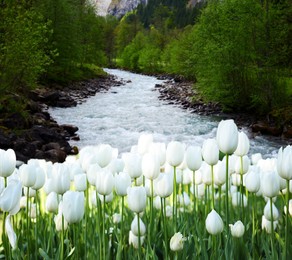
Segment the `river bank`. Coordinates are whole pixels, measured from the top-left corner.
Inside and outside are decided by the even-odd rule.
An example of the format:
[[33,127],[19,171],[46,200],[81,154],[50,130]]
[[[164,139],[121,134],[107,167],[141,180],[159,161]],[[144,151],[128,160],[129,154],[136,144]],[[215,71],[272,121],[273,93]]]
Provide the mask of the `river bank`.
[[292,122],[287,122],[277,123],[277,119],[271,115],[267,115],[266,117],[255,114],[239,113],[228,113],[224,112],[219,103],[205,103],[193,87],[193,82],[180,79],[175,79],[171,78],[166,80],[165,84],[158,84],[154,87],[159,93],[159,99],[163,100],[172,105],[175,104],[194,113],[202,115],[218,115],[224,119],[233,118],[239,127],[244,127],[249,129],[252,137],[258,135],[264,135],[283,140],[283,142],[288,144],[291,143],[292,135]]
[[94,95],[99,92],[107,91],[113,86],[121,85],[124,83],[117,81],[114,77],[110,76],[74,83],[67,87],[56,85],[38,88],[29,93],[28,100],[25,110],[25,116],[20,112],[0,114],[0,148],[5,150],[10,148],[15,150],[17,160],[24,162],[32,158],[43,159],[54,162],[63,162],[67,155],[78,153],[78,147],[72,147],[69,143],[70,139],[78,140],[78,127],[66,124],[58,124],[47,111],[49,106],[64,107],[71,107],[86,101],[87,98]]

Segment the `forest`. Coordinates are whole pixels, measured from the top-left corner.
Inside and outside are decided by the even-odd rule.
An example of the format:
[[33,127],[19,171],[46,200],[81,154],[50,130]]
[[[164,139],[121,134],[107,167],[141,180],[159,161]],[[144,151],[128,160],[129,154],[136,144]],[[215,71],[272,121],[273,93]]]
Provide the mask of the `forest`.
[[292,59],[291,30],[292,7],[288,0],[230,0],[220,1],[212,0],[193,7],[186,6],[187,1],[149,0],[146,6],[141,5],[135,10],[118,19],[112,16],[102,17],[96,15],[96,10],[85,0],[21,0],[15,1],[1,0],[0,5],[0,113],[9,110],[21,110],[24,104],[14,101],[14,97],[26,97],[28,92],[33,88],[55,84],[66,85],[71,82],[96,77],[103,74],[102,67],[117,67],[137,72],[151,74],[166,74],[191,80],[204,100],[220,103],[225,111],[255,112],[264,115],[271,113],[281,115],[280,120],[291,120],[292,108],[292,86],[291,63]]

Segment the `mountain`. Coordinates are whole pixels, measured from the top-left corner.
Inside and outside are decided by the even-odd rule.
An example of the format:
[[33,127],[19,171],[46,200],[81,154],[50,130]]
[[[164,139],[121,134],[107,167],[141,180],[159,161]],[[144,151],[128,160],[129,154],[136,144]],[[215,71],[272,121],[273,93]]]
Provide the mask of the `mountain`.
[[[121,17],[128,12],[129,12],[137,8],[139,4],[146,5],[148,4],[149,0],[91,0],[92,4],[96,6],[98,15],[105,16],[108,14],[113,15],[119,17]],[[185,2],[185,6],[189,8],[192,8],[199,4],[203,2],[205,0],[189,0],[185,1],[181,0],[179,1]],[[157,1],[157,3],[162,2],[166,2],[164,3],[170,2],[174,3],[177,1]]]

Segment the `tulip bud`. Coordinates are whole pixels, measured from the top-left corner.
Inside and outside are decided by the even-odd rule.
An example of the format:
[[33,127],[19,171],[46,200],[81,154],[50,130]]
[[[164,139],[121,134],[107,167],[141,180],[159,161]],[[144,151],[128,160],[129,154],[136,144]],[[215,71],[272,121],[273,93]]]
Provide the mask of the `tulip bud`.
[[165,198],[171,195],[173,191],[173,178],[171,174],[165,173],[161,173],[154,183],[155,184],[154,189],[155,187],[155,193],[159,196],[163,198]]
[[142,155],[143,155],[147,152],[148,152],[149,147],[153,141],[153,135],[151,134],[142,134],[139,138],[138,143],[137,150],[138,148],[138,153]]
[[201,147],[197,146],[189,146],[186,151],[185,157],[186,163],[188,168],[193,171],[197,171],[201,166],[202,162],[202,152]]
[[100,144],[97,149],[97,161],[101,168],[103,168],[105,167],[111,162],[112,158],[113,150],[111,146],[107,144]]
[[115,190],[118,196],[126,196],[127,194],[127,190],[131,185],[131,180],[130,176],[126,173],[124,172],[120,172],[120,173],[115,175],[114,180],[115,178]]
[[47,196],[46,203],[46,211],[49,212],[56,213],[58,210],[58,197],[57,193],[53,192],[52,192]]
[[221,186],[226,183],[226,163],[222,162],[223,161],[218,161],[218,162],[214,167],[214,182],[217,186]]
[[[275,205],[274,204],[273,202],[272,205],[272,216],[271,213],[271,204],[270,200],[268,200],[264,208],[264,215],[267,220],[271,221],[273,219],[273,221],[278,220],[279,216],[279,212]],[[272,217],[273,215],[273,218]]]
[[20,201],[22,190],[22,186],[21,182],[15,179],[12,179],[14,180],[9,181],[7,186],[3,191],[0,196],[0,208],[5,212],[9,212],[11,216],[15,214],[19,211],[20,207]]
[[[134,248],[138,249],[139,245],[139,237],[134,235],[132,231],[130,229],[129,236],[129,245],[133,245]],[[145,239],[145,236],[140,236],[140,241],[141,245],[142,245]]]
[[282,147],[279,149],[277,163],[277,169],[279,176],[286,180],[291,180],[292,178],[292,146],[288,145],[287,147],[283,149]]
[[38,166],[38,168],[37,166],[35,170],[36,172],[36,179],[34,185],[31,187],[35,190],[38,190],[42,188],[44,186],[46,179],[45,173],[43,169],[42,168]]
[[146,207],[146,191],[144,187],[140,187],[140,186],[138,187],[130,187],[127,189],[128,199],[128,205],[131,210],[137,213],[140,213],[144,211]]
[[206,139],[203,144],[202,151],[202,155],[205,162],[210,165],[216,165],[219,159],[219,150],[215,139]]
[[69,224],[78,222],[83,218],[84,212],[84,194],[83,192],[71,191],[66,191],[63,196],[62,211],[63,215],[65,219]]
[[257,165],[258,161],[262,160],[262,156],[261,153],[255,153],[257,154],[252,154],[251,159],[252,165]]
[[112,192],[114,185],[114,179],[113,175],[109,170],[103,169],[102,170],[98,172],[96,180],[96,189],[99,194],[104,195],[108,195]]
[[166,147],[165,143],[151,143],[149,147],[149,152],[155,156],[159,160],[160,166],[163,166],[165,164],[166,158]]
[[242,222],[241,221],[237,221],[233,226],[233,224],[229,224],[231,231],[231,235],[234,237],[238,237],[236,238],[242,237],[245,231],[245,228]]
[[166,151],[166,160],[168,163],[169,164],[174,167],[179,166],[183,161],[184,157],[184,153],[185,147],[183,143],[176,141],[170,141],[172,142],[168,143]]
[[68,167],[64,164],[59,163],[55,163],[53,166],[52,173],[52,180],[53,190],[57,193],[62,195],[63,194],[70,189],[70,173]]
[[[246,156],[238,157],[236,158],[235,165],[235,172],[239,174],[244,174],[248,172],[250,164],[250,160],[249,160],[248,156],[244,155]],[[241,161],[242,159],[242,163],[241,165]]]
[[[133,220],[131,224],[131,230],[134,235],[137,236],[139,235],[138,226],[138,219],[137,215],[136,215]],[[144,235],[146,232],[146,227],[141,218],[139,218],[140,228],[140,236],[144,236]]]
[[121,214],[117,213],[114,213],[112,217],[114,225],[115,224],[117,224],[121,222]]
[[242,156],[247,155],[250,147],[249,140],[247,136],[244,132],[239,132],[238,137],[238,144],[237,148],[234,153],[238,156]]
[[[56,231],[60,232],[61,230],[62,232],[62,214],[58,213],[54,218],[55,225],[56,227]],[[63,222],[64,226],[64,230],[67,230],[68,226],[68,224],[66,220],[64,218]]]
[[95,164],[91,164],[88,168],[88,169],[86,173],[88,181],[91,184],[89,185],[95,186],[96,184],[96,180],[97,174],[101,169],[101,168],[96,162]]
[[[265,230],[266,230],[266,232],[270,234],[272,230],[272,222],[266,219],[264,215],[262,217],[262,229]],[[274,230],[275,230],[278,224],[278,223],[277,219],[276,221],[273,221],[273,226]]]
[[217,145],[218,143],[219,150],[225,154],[233,154],[236,149],[238,145],[238,130],[236,125],[232,119],[228,119],[230,120],[223,120],[219,123],[216,135]]
[[262,175],[261,184],[261,190],[263,195],[270,198],[275,197],[279,194],[280,188],[279,177],[273,172],[267,172]]
[[175,233],[171,238],[170,241],[170,249],[173,251],[179,251],[183,249],[183,244],[185,240],[186,242],[186,238],[184,237],[183,236],[180,232]]
[[83,173],[81,174],[74,175],[74,179],[75,189],[77,191],[85,191],[87,188],[87,181],[86,174]]
[[214,210],[212,210],[208,215],[205,222],[206,228],[209,234],[210,233],[212,235],[216,235],[222,232],[223,230],[223,223],[222,219],[218,213]]
[[142,172],[144,176],[148,179],[153,180],[157,178],[160,172],[160,164],[157,158],[153,155],[149,153],[145,153],[142,159]]
[[254,168],[248,172],[245,178],[245,185],[247,190],[252,193],[257,193],[259,191],[260,187],[260,174],[258,172],[257,168]]
[[28,187],[33,187],[36,181],[36,171],[34,166],[32,165],[23,164],[19,169],[19,173],[21,182],[22,182],[23,186]]
[[124,171],[128,173],[130,176],[130,177],[134,179],[140,177],[142,174],[142,170],[141,166],[142,162],[142,157],[137,153],[124,153],[122,156],[123,161],[124,159],[125,166]]
[[16,166],[16,156],[14,150],[10,149],[7,150],[7,151],[0,149],[0,177],[7,177],[11,175],[14,171]]

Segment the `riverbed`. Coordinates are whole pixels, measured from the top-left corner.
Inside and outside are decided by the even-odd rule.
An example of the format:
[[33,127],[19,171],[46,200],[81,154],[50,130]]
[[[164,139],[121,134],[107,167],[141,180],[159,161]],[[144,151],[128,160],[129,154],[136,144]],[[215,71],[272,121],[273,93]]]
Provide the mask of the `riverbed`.
[[[60,124],[69,124],[78,126],[79,130],[80,141],[70,141],[70,144],[80,148],[90,145],[96,145],[102,143],[107,143],[123,152],[129,151],[133,145],[137,144],[139,137],[142,133],[153,133],[154,141],[167,143],[173,140],[181,141],[189,145],[201,145],[205,139],[215,137],[217,126],[221,119],[220,116],[204,116],[196,114],[182,108],[177,105],[170,105],[158,98],[159,94],[155,89],[155,84],[163,84],[164,81],[151,76],[142,75],[115,69],[104,69],[108,73],[114,75],[119,79],[123,80],[125,84],[121,86],[112,87],[109,91],[100,93],[88,99],[75,107],[63,108],[50,108],[49,112],[54,119]],[[251,148],[250,153],[260,153],[265,157],[275,156],[280,146],[280,142],[263,136],[256,136],[250,140],[251,144]],[[245,132],[249,129],[241,129]]]

